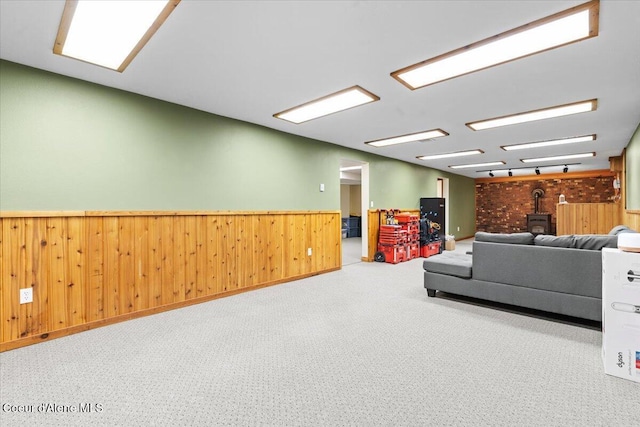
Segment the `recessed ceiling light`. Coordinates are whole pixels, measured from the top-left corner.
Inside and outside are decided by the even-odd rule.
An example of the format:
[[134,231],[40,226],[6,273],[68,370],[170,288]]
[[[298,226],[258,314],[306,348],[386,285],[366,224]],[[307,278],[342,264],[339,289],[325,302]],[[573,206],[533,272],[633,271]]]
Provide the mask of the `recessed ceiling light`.
[[585,153],[565,155],[554,156],[537,158],[521,159],[521,162],[526,163],[534,163],[548,161],[552,161],[568,159],[583,158],[589,157],[593,157],[597,154],[594,151],[589,153]]
[[379,100],[379,97],[364,89],[357,85],[323,97],[275,114],[274,117],[282,119],[297,124],[348,109]]
[[550,140],[535,142],[501,146],[502,149],[507,151],[533,148],[546,147],[550,146],[567,144],[585,142],[592,141],[596,140],[596,133],[591,135],[587,135],[560,139]]
[[421,62],[391,73],[392,77],[411,89],[415,89],[494,66],[558,47],[597,36],[598,30],[599,0],[594,0],[589,2],[532,22],[508,31]]
[[597,110],[597,99],[584,101],[524,112],[468,123],[465,125],[474,130],[481,130],[498,127],[545,119],[563,116]]
[[107,1],[67,0],[64,9],[54,46],[54,53],[122,72],[149,40],[180,2],[180,0],[144,1]]
[[437,138],[449,135],[447,132],[441,129],[434,129],[410,134],[377,140],[365,142],[365,144],[371,145],[377,147],[382,147],[392,145]]
[[470,168],[479,167],[494,166],[499,165],[503,165],[506,163],[503,161],[498,161],[494,162],[482,163],[471,164],[459,165],[449,166],[449,168],[455,169]]
[[416,157],[421,160],[433,160],[438,159],[455,157],[481,154],[485,153],[479,149],[475,149],[473,150],[463,151],[430,155],[420,156]]

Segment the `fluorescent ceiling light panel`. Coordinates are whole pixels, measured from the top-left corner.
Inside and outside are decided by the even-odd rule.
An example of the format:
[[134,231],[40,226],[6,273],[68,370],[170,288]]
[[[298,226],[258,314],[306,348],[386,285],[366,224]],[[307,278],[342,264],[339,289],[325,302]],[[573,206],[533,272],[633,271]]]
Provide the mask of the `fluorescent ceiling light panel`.
[[441,129],[432,129],[434,130],[429,130],[400,136],[377,140],[365,142],[366,144],[377,147],[381,147],[405,143],[410,142],[432,139],[449,135],[450,134]]
[[122,72],[144,46],[178,4],[180,0],[163,1],[147,0],[124,1],[84,0],[67,0],[54,46],[54,53]]
[[391,73],[391,76],[412,90],[463,75],[572,43],[594,37],[598,35],[599,0],[594,0],[516,28],[489,38],[482,40]]
[[449,166],[449,168],[456,169],[469,168],[480,167],[484,167],[502,165],[507,164],[503,161],[497,161],[495,162],[480,163],[472,164],[459,165]]
[[521,162],[526,163],[533,163],[549,161],[553,161],[569,159],[584,158],[589,157],[593,157],[597,154],[594,151],[589,153],[585,153],[565,155],[554,156],[537,158],[521,159]]
[[535,142],[518,144],[503,146],[500,147],[506,151],[525,149],[545,147],[575,143],[594,141],[596,140],[596,134],[591,134],[593,135],[588,135],[575,137]]
[[432,160],[446,158],[465,156],[480,154],[485,153],[479,149],[463,151],[447,153],[431,155],[420,156],[416,157],[421,160]]
[[278,118],[297,124],[365,104],[379,100],[379,97],[356,85],[354,86],[284,111],[273,115]]
[[540,120],[569,115],[597,110],[597,99],[590,100],[556,106],[542,109],[519,113],[511,115],[498,117],[475,122],[465,124],[473,130],[483,130],[498,127]]

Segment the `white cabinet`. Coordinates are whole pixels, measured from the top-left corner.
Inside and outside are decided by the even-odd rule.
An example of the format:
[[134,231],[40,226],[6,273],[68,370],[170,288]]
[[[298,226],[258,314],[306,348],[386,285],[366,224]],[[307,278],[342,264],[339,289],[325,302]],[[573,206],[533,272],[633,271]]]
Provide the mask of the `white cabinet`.
[[619,249],[604,248],[602,252],[603,284],[603,314],[602,318],[603,340],[602,355],[605,371],[608,374],[640,383],[640,253],[624,252]]

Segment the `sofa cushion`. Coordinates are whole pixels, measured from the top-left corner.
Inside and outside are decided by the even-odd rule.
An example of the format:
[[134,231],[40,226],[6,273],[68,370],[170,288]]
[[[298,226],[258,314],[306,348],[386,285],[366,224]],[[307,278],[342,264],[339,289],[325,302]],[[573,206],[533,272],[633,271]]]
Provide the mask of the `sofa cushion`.
[[612,248],[617,248],[617,235],[592,235],[586,234],[584,235],[575,235],[574,238],[575,248],[579,249],[583,249],[592,250],[598,251],[605,247]]
[[546,246],[568,248],[574,248],[574,235],[569,235],[557,236],[540,234],[534,237],[534,244],[538,246]]
[[470,255],[451,252],[444,252],[441,254],[432,256],[426,259],[423,263],[423,268],[426,271],[464,278],[471,278],[472,274],[472,256]]
[[480,232],[476,232],[475,237],[475,241],[495,243],[519,244],[530,245],[534,244],[534,235],[528,232],[516,233],[496,233]]
[[637,233],[626,225],[619,225],[614,227],[613,227],[611,231],[607,234],[617,236],[618,234],[625,233]]
[[600,298],[602,294],[602,274],[601,251],[581,250],[573,248],[549,247],[533,245],[508,245],[484,242],[473,242],[473,279],[488,282],[492,282],[562,293]]

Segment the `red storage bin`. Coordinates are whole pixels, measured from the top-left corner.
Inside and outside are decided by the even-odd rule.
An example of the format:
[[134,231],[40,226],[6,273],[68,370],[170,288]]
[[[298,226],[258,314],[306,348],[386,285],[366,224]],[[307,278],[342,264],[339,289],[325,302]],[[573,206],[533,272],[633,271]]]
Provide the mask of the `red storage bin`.
[[415,224],[412,223],[408,224],[402,225],[402,229],[407,231],[408,235],[417,234],[419,235],[420,230],[419,228],[419,224]]
[[407,245],[407,258],[408,260],[413,259],[420,257],[420,247],[418,243],[414,243]]
[[408,239],[408,234],[406,230],[403,230],[401,226],[397,225],[381,225],[379,233],[379,243],[387,245],[397,245],[406,243]]
[[386,245],[378,244],[378,251],[384,253],[385,257],[385,262],[395,264],[402,262],[407,260],[407,253],[405,247],[400,245]]
[[405,224],[409,223],[418,222],[419,220],[419,216],[417,215],[406,213],[395,214],[395,219],[397,220],[398,224]]
[[426,245],[422,246],[420,249],[420,256],[425,258],[441,253],[440,249],[441,245],[441,241],[434,241],[436,242],[431,242]]

